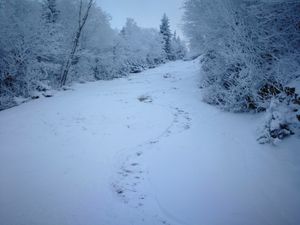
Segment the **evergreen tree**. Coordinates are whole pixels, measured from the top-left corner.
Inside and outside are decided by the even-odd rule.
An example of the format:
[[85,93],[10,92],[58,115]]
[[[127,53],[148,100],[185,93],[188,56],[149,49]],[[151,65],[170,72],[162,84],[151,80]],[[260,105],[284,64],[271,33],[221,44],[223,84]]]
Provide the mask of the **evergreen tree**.
[[47,23],[56,23],[59,13],[58,9],[57,11],[56,0],[44,0],[43,3],[43,17]]
[[174,60],[183,59],[185,56],[187,51],[185,43],[182,41],[175,31],[173,35],[172,36],[171,46],[172,48],[172,60]]
[[164,47],[163,47],[165,54],[166,52],[167,59],[172,60],[172,51],[171,40],[172,36],[170,28],[169,19],[165,13],[162,18],[160,28],[160,32],[163,38],[163,43]]
[[122,28],[121,32],[120,32],[123,37],[129,36],[135,33],[139,32],[140,29],[137,24],[134,20],[135,19],[129,18],[127,18],[125,26]]

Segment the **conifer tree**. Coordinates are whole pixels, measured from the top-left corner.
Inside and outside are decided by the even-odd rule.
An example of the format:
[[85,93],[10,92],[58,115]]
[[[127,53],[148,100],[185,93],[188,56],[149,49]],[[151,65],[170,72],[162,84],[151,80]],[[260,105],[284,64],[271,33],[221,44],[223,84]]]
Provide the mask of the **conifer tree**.
[[172,53],[171,40],[172,36],[170,28],[169,19],[165,13],[162,18],[160,28],[160,32],[163,38],[163,47],[164,51],[166,54],[167,59],[172,60]]
[[172,60],[174,60],[183,59],[185,56],[187,51],[185,43],[182,41],[175,31],[173,35],[172,36],[171,46],[172,48]]

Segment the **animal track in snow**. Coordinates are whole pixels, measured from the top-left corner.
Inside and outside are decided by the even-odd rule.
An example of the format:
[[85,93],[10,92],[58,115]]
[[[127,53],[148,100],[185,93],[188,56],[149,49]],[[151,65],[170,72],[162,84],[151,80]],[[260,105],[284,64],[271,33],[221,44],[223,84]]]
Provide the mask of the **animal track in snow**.
[[146,197],[143,190],[142,185],[145,179],[146,170],[142,166],[141,161],[143,157],[144,153],[146,149],[152,148],[159,143],[161,138],[167,138],[173,134],[178,133],[184,132],[186,130],[190,129],[191,123],[190,125],[191,119],[189,113],[177,107],[169,107],[172,109],[174,118],[168,127],[161,134],[156,137],[149,140],[131,149],[131,153],[134,149],[134,152],[127,156],[122,165],[118,171],[117,178],[114,182],[112,186],[114,191],[120,198],[123,202],[137,208],[144,206]]

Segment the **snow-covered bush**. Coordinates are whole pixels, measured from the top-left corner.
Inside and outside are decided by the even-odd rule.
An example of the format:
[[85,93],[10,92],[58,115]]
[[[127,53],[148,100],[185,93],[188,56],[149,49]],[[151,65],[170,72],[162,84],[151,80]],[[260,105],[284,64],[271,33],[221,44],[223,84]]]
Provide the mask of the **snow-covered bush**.
[[[85,81],[90,81],[102,79],[112,79],[116,76],[111,72],[114,66],[119,66],[113,64],[112,49],[116,32],[111,28],[108,15],[100,8],[95,5],[93,5],[89,14],[87,21],[80,38],[80,41],[78,45],[78,49],[75,55],[69,76],[68,77],[68,82]],[[72,15],[71,17],[76,18],[78,10],[75,9],[68,13],[69,16]],[[75,25],[74,31],[70,33],[74,34],[76,29]],[[66,52],[70,52],[69,48]]]
[[186,22],[185,30],[190,39],[192,51],[199,51],[203,56],[202,64],[203,68],[202,86],[204,95],[204,100],[212,104],[216,104],[227,110],[234,111],[242,111],[247,110],[248,105],[252,105],[253,94],[252,87],[252,79],[253,67],[251,64],[250,55],[245,54],[246,50],[250,48],[251,42],[248,41],[244,31],[248,28],[243,20],[247,15],[243,9],[240,2],[232,1],[208,0],[188,0],[185,4],[186,13],[184,18]]
[[264,120],[264,125],[260,132],[260,136],[257,140],[261,143],[271,143],[275,144],[286,137],[296,134],[299,135],[300,133],[300,97],[295,92],[295,88],[291,88],[287,87],[284,92],[277,96],[272,99],[270,105],[267,110]]
[[[166,61],[166,54],[164,50],[164,40],[159,30],[140,28],[132,19],[128,19],[126,24],[121,32],[112,29],[110,25],[110,17],[91,0],[0,0],[0,110],[19,104],[19,99],[37,98],[42,95],[37,92],[46,92],[50,89],[54,89],[73,82],[98,80],[103,79],[107,80],[126,75],[131,72],[139,72],[147,68],[154,67]],[[174,59],[180,59],[184,53],[183,42],[176,36],[172,41],[174,52]]]
[[120,39],[118,45],[119,50],[125,55],[126,60],[125,64],[129,71],[133,73],[140,72],[145,69],[159,64],[164,62],[165,57],[163,49],[163,44],[162,38],[157,30],[153,29],[148,29],[139,27],[133,19],[129,18],[120,33]]
[[[254,83],[249,74],[249,69],[245,63],[239,58],[230,57],[226,57],[218,52],[214,51],[210,51],[201,59],[202,65],[203,76],[201,78],[201,87],[204,91],[203,92],[203,100],[211,104],[217,105],[226,110],[235,112],[246,111],[256,108],[255,101],[254,92]],[[224,65],[221,68],[220,65]]]
[[[46,91],[50,88],[55,88],[59,86],[63,64],[71,49],[74,36],[78,26],[78,15],[80,4],[80,0],[45,0],[41,1],[33,0],[2,0],[0,3],[0,110],[13,106],[18,103],[15,99],[24,98],[38,98],[37,92]],[[109,25],[109,17],[97,6],[93,5],[87,22],[82,34],[79,44],[80,45],[72,63],[72,67],[68,78],[68,82],[82,80],[93,80],[103,78],[97,73],[97,68],[104,67],[114,67],[113,63],[107,61],[110,57],[105,57],[112,47],[113,39],[116,35]],[[84,0],[82,2],[84,7],[88,1]],[[106,78],[110,76],[109,70],[107,70]],[[102,63],[101,59],[107,59]]]
[[216,104],[225,110],[234,111],[264,110],[269,105],[270,99],[270,95],[266,98],[260,94],[265,87],[285,86],[293,79],[300,76],[300,62],[299,57],[300,47],[300,29],[299,25],[300,17],[299,11],[300,5],[299,1],[267,0],[252,1],[248,0],[243,0],[239,1],[235,0],[187,0],[185,3],[185,31],[190,40],[192,51],[195,51],[203,55],[202,68],[203,71],[202,84],[204,96],[204,100],[212,104]]
[[14,105],[14,97],[22,96],[25,97],[30,97],[31,91],[35,89],[38,86],[39,80],[44,78],[38,66],[38,61],[37,57],[40,47],[38,40],[39,40],[40,26],[40,19],[39,8],[37,4],[29,0],[20,1],[16,0],[3,0],[0,4],[0,95],[1,101],[0,109],[6,108]]
[[178,37],[175,31],[171,40],[171,56],[172,60],[178,60],[182,59],[187,55],[187,51],[186,44],[181,40],[179,36]]
[[294,133],[299,123],[297,119],[295,104],[291,104],[292,97],[286,93],[285,87],[292,81],[300,76],[300,2],[295,0],[186,0],[184,17],[186,34],[190,41],[190,48],[194,55],[202,55],[201,65],[202,69],[201,87],[203,91],[203,98],[206,102],[216,105],[225,110],[236,112],[244,112],[253,111],[258,112],[267,110],[266,124],[261,140],[281,139]]

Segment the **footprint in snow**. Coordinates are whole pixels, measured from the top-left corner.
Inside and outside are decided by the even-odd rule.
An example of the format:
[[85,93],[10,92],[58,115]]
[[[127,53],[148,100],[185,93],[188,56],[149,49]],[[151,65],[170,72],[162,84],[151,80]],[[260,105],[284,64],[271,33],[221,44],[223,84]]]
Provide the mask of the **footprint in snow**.
[[139,152],[137,152],[136,154],[139,158],[143,153],[141,151]]
[[152,97],[147,95],[142,95],[138,97],[138,100],[141,102],[148,103],[152,103],[153,101]]
[[173,76],[169,73],[167,73],[163,75],[163,78],[167,79],[172,77]]

